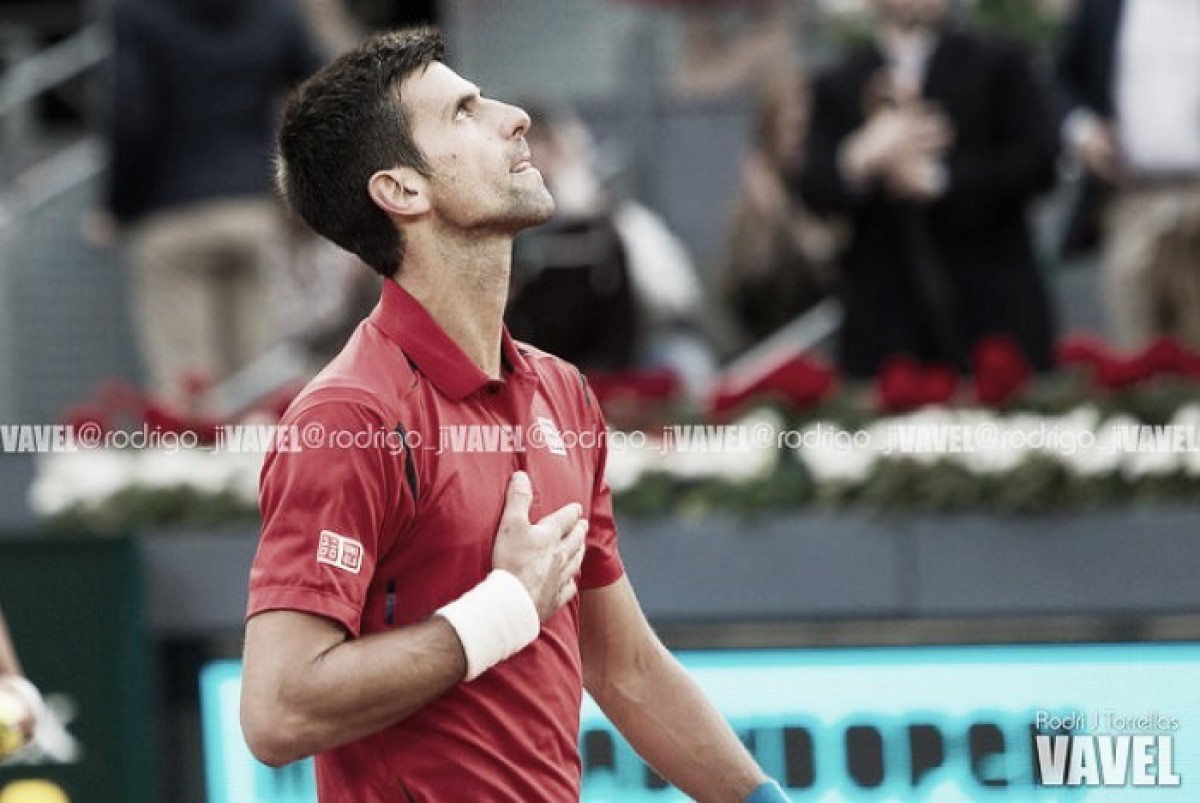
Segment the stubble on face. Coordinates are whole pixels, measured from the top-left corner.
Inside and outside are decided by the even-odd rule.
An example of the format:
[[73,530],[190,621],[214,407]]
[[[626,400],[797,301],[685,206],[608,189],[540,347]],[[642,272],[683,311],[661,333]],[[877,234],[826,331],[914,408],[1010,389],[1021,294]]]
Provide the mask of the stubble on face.
[[[443,64],[434,64],[422,74],[408,79],[404,86],[418,123],[414,132],[431,168],[429,180],[438,216],[451,228],[466,232],[514,234],[522,229],[545,222],[555,212],[555,204],[539,172],[531,165],[529,147],[519,127],[518,109],[477,95],[478,90]],[[456,99],[476,95],[469,105],[467,119],[453,119]]]
[[541,174],[536,168],[531,166],[522,172],[510,174],[512,180],[510,201],[508,205],[513,232],[547,222],[554,214],[556,207],[555,200],[549,191]]
[[440,217],[452,227],[468,233],[491,233],[514,235],[521,230],[545,223],[554,215],[556,204],[539,173],[504,174],[499,183],[480,180],[478,175],[462,175],[455,171],[439,171],[435,169],[430,178],[431,185],[441,200],[439,207]]

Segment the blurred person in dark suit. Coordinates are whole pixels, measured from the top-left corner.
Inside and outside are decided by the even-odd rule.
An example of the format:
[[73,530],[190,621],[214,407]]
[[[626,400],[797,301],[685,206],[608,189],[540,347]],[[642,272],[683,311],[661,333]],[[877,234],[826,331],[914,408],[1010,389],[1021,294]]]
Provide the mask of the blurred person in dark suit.
[[437,25],[440,19],[439,0],[347,0],[350,10],[370,30],[385,30],[425,25]]
[[946,0],[872,0],[876,21],[873,41],[853,51],[817,82],[801,188],[804,199],[816,212],[847,215],[854,232],[841,262],[841,291],[846,316],[840,334],[840,358],[844,371],[859,378],[873,375],[888,356],[902,352],[923,361],[967,366],[972,347],[984,336],[1003,333],[1013,336],[1032,365],[1040,370],[1051,366],[1053,323],[1048,294],[1039,271],[1026,214],[1031,199],[1054,185],[1057,138],[1049,94],[1037,79],[1029,58],[1017,46],[955,29],[946,19]]
[[833,290],[837,252],[843,232],[840,227],[818,219],[805,207],[796,189],[804,161],[804,147],[811,105],[811,90],[807,76],[799,65],[790,61],[776,66],[761,86],[751,134],[741,166],[741,186],[731,209],[727,238],[718,283],[718,294],[747,341],[759,342],[827,296]]
[[1126,0],[1081,0],[1065,27],[1056,63],[1064,116],[1063,137],[1088,174],[1068,239],[1068,246],[1087,246],[1093,232],[1102,240],[1103,287],[1112,335],[1120,347],[1141,347],[1156,333],[1169,333],[1200,348],[1200,0],[1180,0],[1133,3]]
[[688,252],[658,214],[612,188],[588,126],[573,110],[525,104],[533,122],[528,135],[533,158],[557,201],[557,213],[548,223],[520,234],[515,240],[512,283],[505,321],[515,336],[572,361],[586,371],[620,372],[633,368],[668,368],[692,391],[697,392],[715,370],[715,359],[702,331],[703,292]]
[[116,38],[109,123],[112,162],[106,207],[129,236],[135,324],[150,389],[169,402],[182,400],[181,376],[194,373],[219,381],[260,354],[268,340],[264,259],[280,229],[271,183],[273,131],[279,101],[286,90],[319,67],[325,59],[291,0],[116,0],[112,11]]
[[557,212],[547,223],[519,234],[514,243],[513,268],[505,321],[514,336],[568,360],[586,371],[627,369],[634,363],[639,329],[629,257],[613,219],[608,198],[592,164],[593,153],[590,136],[579,119],[568,112],[526,104],[532,123],[528,136],[532,158],[557,200]]

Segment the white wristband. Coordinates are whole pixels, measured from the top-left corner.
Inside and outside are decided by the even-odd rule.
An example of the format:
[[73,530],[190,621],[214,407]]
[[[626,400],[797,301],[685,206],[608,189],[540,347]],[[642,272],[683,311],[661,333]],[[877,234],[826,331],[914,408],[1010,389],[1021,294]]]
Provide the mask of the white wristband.
[[438,610],[437,614],[446,619],[456,631],[467,659],[466,681],[472,681],[493,666],[520,651],[538,637],[541,627],[540,618],[532,599],[521,582],[511,573],[498,569],[492,571],[485,580],[456,600]]

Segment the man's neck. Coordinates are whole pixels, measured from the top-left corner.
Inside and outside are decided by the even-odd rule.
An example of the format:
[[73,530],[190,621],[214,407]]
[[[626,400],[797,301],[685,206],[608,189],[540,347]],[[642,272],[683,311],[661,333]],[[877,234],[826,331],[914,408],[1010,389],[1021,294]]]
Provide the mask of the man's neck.
[[898,99],[906,98],[913,99],[920,97],[927,67],[936,39],[936,29],[924,26],[903,26],[895,24],[884,24],[879,30],[877,37],[878,45],[885,62],[889,65],[893,87]]
[[442,239],[432,248],[424,248],[420,242],[409,242],[402,269],[395,281],[415,298],[471,360],[487,375],[494,378],[501,377],[501,335],[511,267],[512,239],[506,236],[476,237],[467,242]]
[[877,37],[881,47],[888,53],[897,50],[927,50],[931,48],[937,37],[937,28],[930,26],[919,25],[911,26],[903,26],[898,24],[886,23],[880,26]]

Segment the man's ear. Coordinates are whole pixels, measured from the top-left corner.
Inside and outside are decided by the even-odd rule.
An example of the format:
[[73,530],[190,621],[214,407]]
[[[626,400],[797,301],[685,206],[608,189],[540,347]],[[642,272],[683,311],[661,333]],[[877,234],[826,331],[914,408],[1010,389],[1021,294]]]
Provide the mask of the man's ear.
[[368,191],[373,202],[390,216],[413,218],[424,214],[429,211],[428,184],[424,176],[411,168],[400,167],[379,171],[372,175],[368,184]]

